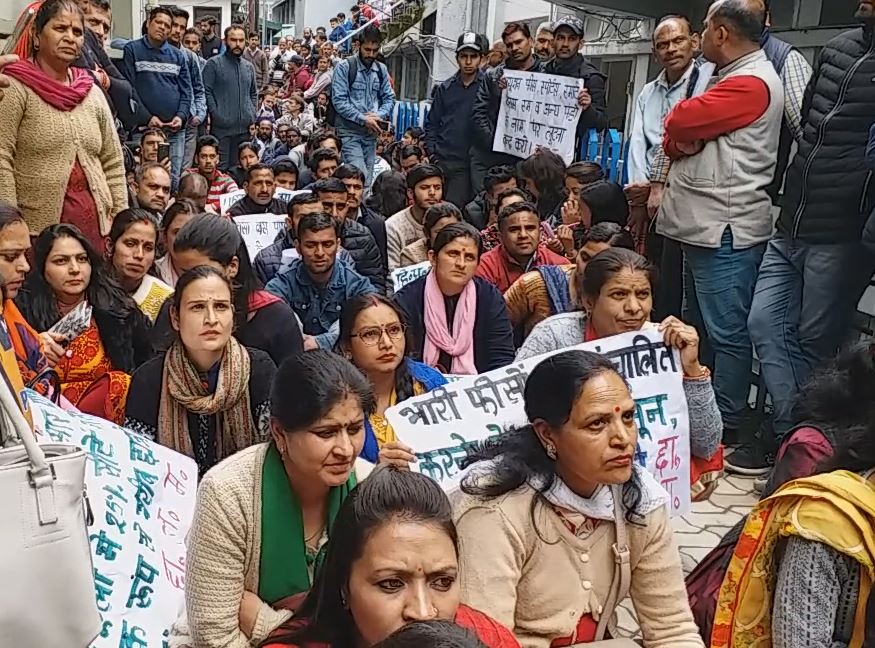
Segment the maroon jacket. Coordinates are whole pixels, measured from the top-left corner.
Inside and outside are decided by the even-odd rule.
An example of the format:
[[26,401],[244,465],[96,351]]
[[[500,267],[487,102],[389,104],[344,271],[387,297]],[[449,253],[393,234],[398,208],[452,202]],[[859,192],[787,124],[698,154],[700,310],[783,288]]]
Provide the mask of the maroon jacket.
[[294,93],[302,93],[310,88],[314,80],[314,76],[307,65],[303,65],[294,75],[288,74],[288,84],[286,90],[286,96],[289,96]]

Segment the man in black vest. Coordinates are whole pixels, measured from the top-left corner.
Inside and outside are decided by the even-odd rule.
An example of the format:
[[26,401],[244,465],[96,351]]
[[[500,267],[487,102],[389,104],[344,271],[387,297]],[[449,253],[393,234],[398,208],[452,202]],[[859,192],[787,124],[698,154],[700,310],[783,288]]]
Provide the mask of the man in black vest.
[[866,147],[875,99],[875,5],[872,0],[859,0],[856,16],[863,26],[840,34],[824,46],[802,104],[802,134],[797,152],[788,169],[777,232],[767,247],[761,267],[749,320],[750,335],[760,361],[762,375],[775,408],[775,435],[733,453],[726,468],[747,474],[761,474],[768,469],[769,452],[796,422],[791,414],[795,396],[814,368],[833,354],[847,333],[855,305],[872,273],[872,266],[862,249],[861,232],[875,199],[871,167],[866,164]]

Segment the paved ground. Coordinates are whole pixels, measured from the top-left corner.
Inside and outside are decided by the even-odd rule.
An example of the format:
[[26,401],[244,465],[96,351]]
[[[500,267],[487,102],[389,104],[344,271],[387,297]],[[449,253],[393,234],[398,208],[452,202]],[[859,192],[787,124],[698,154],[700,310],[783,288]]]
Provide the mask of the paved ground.
[[[721,537],[739,520],[748,513],[758,498],[752,491],[753,478],[726,475],[721,479],[718,488],[708,501],[693,504],[691,513],[685,517],[674,520],[675,531],[681,553],[685,574],[689,572],[711,549],[717,545]],[[637,623],[632,610],[631,601],[627,599],[619,611],[618,619],[619,625],[626,636],[635,637],[637,633]]]

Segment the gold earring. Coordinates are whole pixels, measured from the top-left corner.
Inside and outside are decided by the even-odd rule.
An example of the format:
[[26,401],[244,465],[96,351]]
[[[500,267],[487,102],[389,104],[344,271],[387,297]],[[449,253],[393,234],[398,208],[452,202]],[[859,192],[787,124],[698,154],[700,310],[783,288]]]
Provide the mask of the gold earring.
[[546,444],[546,452],[549,458],[555,461],[557,458],[557,448],[551,443]]

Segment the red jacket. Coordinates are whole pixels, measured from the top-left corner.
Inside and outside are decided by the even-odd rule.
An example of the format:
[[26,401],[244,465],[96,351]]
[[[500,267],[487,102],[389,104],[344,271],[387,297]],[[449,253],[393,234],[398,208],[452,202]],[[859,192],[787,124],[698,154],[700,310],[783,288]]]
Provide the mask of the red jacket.
[[[459,605],[454,621],[458,625],[474,633],[487,648],[520,648],[520,644],[509,630],[485,614],[464,605]],[[273,633],[273,637],[280,637],[301,629],[303,621],[299,619],[292,619]],[[284,643],[265,643],[262,648],[332,648],[326,644],[308,644],[304,646],[296,646]]]
[[543,244],[539,246],[534,258],[527,268],[522,268],[505,250],[500,244],[482,256],[476,275],[495,285],[502,294],[508,290],[513,283],[521,277],[524,273],[542,265],[566,265],[570,262],[565,258],[551,251]]
[[286,90],[286,95],[289,96],[296,92],[302,93],[310,88],[314,80],[314,76],[308,66],[304,65],[293,75],[289,76],[288,84]]

